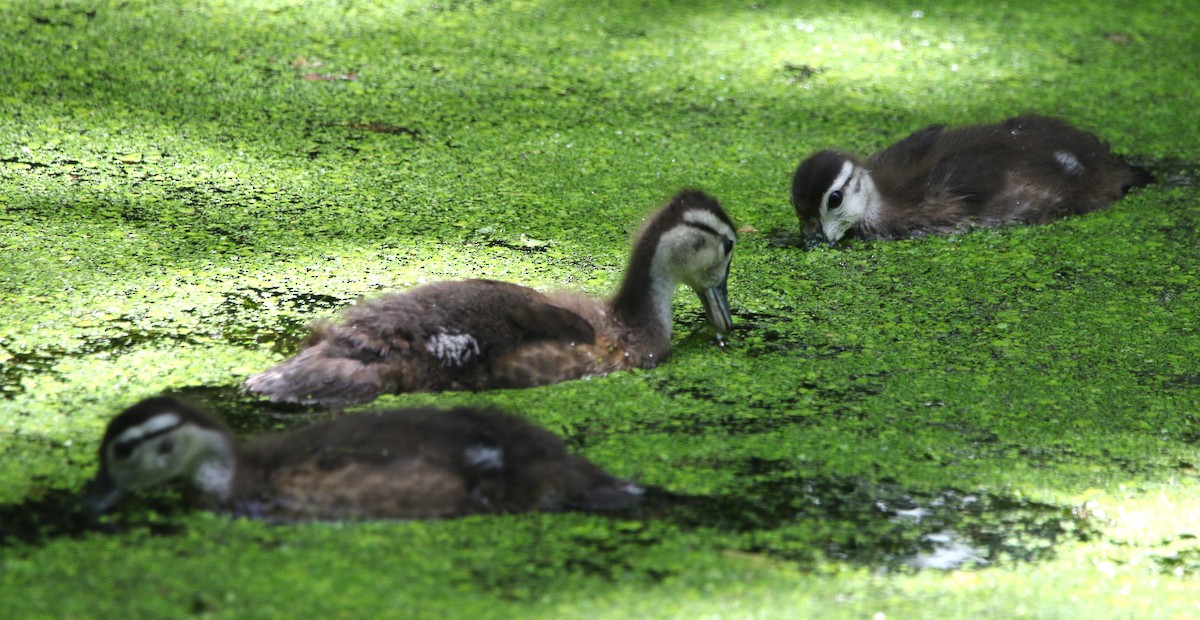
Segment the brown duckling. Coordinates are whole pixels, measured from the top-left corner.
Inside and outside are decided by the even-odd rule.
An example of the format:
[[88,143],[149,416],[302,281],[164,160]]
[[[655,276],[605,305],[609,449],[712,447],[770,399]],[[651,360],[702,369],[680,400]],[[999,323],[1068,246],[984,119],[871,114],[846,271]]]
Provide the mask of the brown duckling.
[[360,302],[345,311],[340,323],[319,325],[297,355],[246,380],[247,388],[275,400],[334,406],[368,402],[385,393],[531,387],[637,367],[652,368],[664,360],[670,349],[673,292],[681,282],[694,290],[703,302],[708,321],[720,335],[732,328],[726,286],[737,231],[716,200],[697,190],[681,191],[649,218],[636,240],[622,284],[613,298],[605,300],[564,293],[542,293],[520,285],[490,280],[443,281]]
[[1098,138],[1056,118],[1026,114],[997,123],[946,129],[944,125],[933,125],[920,130],[862,162],[839,151],[820,151],[802,162],[793,177],[791,200],[805,230],[816,229],[809,243],[828,242],[831,246],[849,232],[865,239],[891,239],[957,232],[976,226],[994,226],[1013,223],[1040,224],[1062,217],[1102,209],[1122,197],[1129,189],[1153,182],[1149,172],[1119,161]]
[[188,499],[200,508],[271,521],[442,518],[484,513],[506,513],[565,509],[621,509],[637,503],[643,491],[637,485],[615,478],[583,458],[569,454],[559,437],[519,418],[501,412],[464,408],[395,410],[347,415],[282,433],[259,436],[240,443],[217,418],[170,397],[147,398],[112,419],[100,444],[99,473],[87,486],[85,504],[96,513],[107,510],[126,494],[182,479],[188,487]]

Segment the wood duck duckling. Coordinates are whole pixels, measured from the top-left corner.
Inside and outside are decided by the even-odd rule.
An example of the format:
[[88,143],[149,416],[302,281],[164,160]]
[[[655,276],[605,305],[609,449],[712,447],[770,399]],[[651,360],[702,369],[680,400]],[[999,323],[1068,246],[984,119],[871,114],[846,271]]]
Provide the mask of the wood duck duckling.
[[360,302],[345,311],[340,323],[318,325],[297,355],[246,380],[247,389],[275,400],[338,406],[371,401],[383,393],[529,387],[578,378],[600,376],[616,370],[656,367],[668,355],[672,330],[672,296],[681,282],[700,295],[708,320],[718,334],[726,334],[732,326],[727,299],[727,282],[736,236],[734,225],[716,201],[699,190],[684,190],[648,218],[635,242],[622,284],[614,296],[606,300],[565,293],[542,293],[520,285],[490,280],[474,280],[439,282]]
[[1013,223],[1041,224],[1060,217],[1102,209],[1122,197],[1129,189],[1153,182],[1148,171],[1120,162],[1096,136],[1077,129],[1059,119],[1027,114],[996,123],[946,129],[943,124],[926,127],[867,159],[865,164],[842,152],[825,150],[803,161],[793,176],[791,199],[802,224],[815,221],[808,245],[826,241],[831,246],[849,232],[865,239],[891,239],[957,232],[976,226],[994,226]]
[[123,495],[181,479],[187,485],[190,503],[209,510],[274,521],[444,518],[483,513],[506,513],[564,509],[622,509],[637,503],[643,491],[637,485],[615,478],[583,458],[569,454],[560,438],[543,429],[502,412],[464,408],[395,410],[347,415],[284,433],[260,436],[240,443],[218,419],[171,397],[145,399],[112,419],[100,444],[98,475],[87,485],[84,504],[96,514],[111,508]]

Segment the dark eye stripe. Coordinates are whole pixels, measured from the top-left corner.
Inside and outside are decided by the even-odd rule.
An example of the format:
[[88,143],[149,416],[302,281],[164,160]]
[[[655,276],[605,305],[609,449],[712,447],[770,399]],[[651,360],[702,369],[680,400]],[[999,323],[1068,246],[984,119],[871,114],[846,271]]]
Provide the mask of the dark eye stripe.
[[701,230],[718,237],[723,236],[717,230],[706,224],[697,222],[684,222],[685,225],[691,227]]
[[176,424],[155,431],[130,440],[122,441],[117,442],[114,446],[114,455],[120,458],[126,458],[131,455],[136,446],[140,444],[173,431],[180,427],[182,424]]
[[727,252],[731,251],[734,240],[726,236],[722,233],[712,227],[702,223],[694,222],[684,222],[685,225],[700,230],[704,231],[722,240]]

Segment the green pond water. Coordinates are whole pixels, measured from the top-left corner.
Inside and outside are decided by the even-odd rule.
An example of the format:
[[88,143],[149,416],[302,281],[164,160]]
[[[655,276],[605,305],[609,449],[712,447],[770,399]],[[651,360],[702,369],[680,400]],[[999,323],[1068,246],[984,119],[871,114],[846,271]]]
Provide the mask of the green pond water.
[[[1200,143],[1200,17],[1190,3],[952,2],[484,1],[146,0],[0,1],[0,518],[0,618],[214,617],[727,618],[1186,618],[1200,616]],[[604,469],[652,487],[642,508],[615,514],[527,514],[440,521],[276,525],[185,510],[175,490],[136,498],[97,523],[78,513],[75,494],[95,472],[97,443],[109,418],[143,397],[168,392],[207,406],[243,435],[289,428],[337,414],[312,407],[273,405],[239,390],[243,379],[294,352],[311,321],[331,317],[355,299],[440,279],[486,277],[602,295],[615,288],[640,219],[681,187],[700,187],[719,199],[741,229],[729,284],[735,330],[719,344],[690,292],[677,295],[672,358],[660,367],[527,390],[387,396],[364,408],[475,404],[509,409],[551,430]],[[1153,172],[1159,181],[1100,212],[1039,227],[1013,227],[922,239],[803,250],[787,191],[793,169],[807,153],[832,146],[867,155],[930,123],[990,123],[1025,111],[1058,116],[1099,135],[1119,154]]]

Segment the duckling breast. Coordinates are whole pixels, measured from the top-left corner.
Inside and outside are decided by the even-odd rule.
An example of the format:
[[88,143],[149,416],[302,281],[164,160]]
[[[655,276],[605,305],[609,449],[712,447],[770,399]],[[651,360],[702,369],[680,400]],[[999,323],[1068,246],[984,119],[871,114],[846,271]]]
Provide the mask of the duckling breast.
[[497,357],[491,365],[491,375],[503,387],[527,387],[551,384],[569,379],[599,377],[615,371],[639,367],[652,368],[666,358],[669,347],[669,340],[651,337],[633,329],[613,313],[603,301],[590,297],[564,292],[547,294],[548,303],[578,318],[590,327],[590,338],[580,339],[565,337],[526,340],[507,355]]

